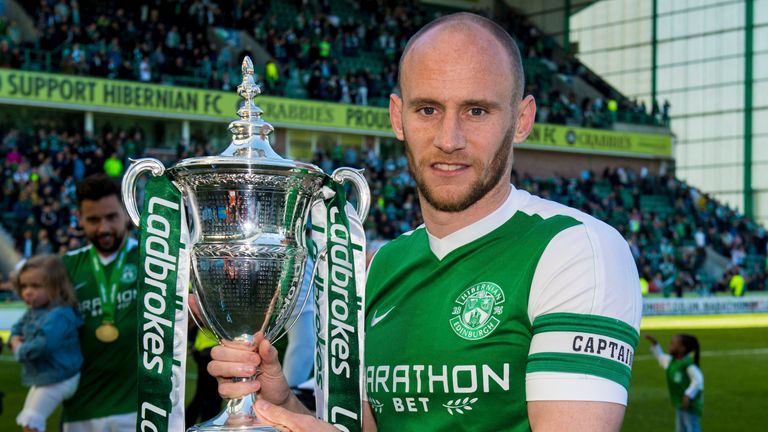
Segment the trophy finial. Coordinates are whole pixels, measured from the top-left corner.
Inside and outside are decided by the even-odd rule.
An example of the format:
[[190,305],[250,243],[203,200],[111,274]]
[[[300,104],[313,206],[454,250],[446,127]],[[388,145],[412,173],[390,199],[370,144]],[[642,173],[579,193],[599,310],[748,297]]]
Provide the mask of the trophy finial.
[[249,56],[245,56],[242,65],[242,72],[243,76],[247,75],[251,75],[251,77],[254,73],[254,69],[252,61]]
[[242,81],[237,88],[238,94],[246,100],[236,112],[241,119],[231,122],[228,128],[233,135],[232,143],[221,155],[248,157],[252,158],[261,157],[282,159],[271,147],[268,135],[275,130],[273,126],[266,122],[261,117],[263,113],[262,109],[255,105],[253,100],[262,93],[261,88],[254,80],[255,72],[253,63],[249,56],[245,56],[242,63]]
[[242,73],[242,81],[237,89],[239,94],[248,101],[261,94],[261,89],[259,85],[255,83],[254,77],[255,75],[253,64],[249,56],[245,56],[241,67]]

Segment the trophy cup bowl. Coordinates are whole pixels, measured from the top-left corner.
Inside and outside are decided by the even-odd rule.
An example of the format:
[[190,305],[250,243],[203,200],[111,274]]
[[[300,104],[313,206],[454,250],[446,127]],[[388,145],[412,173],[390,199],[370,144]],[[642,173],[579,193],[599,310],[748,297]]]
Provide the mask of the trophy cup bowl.
[[[147,171],[156,176],[165,174],[181,190],[190,223],[191,265],[192,284],[201,316],[197,316],[198,325],[207,327],[221,343],[255,344],[257,334],[273,342],[287,332],[292,323],[288,322],[297,305],[308,254],[304,228],[312,205],[322,198],[322,187],[329,178],[319,167],[310,164],[283,159],[271,149],[267,136],[273,127],[261,119],[261,110],[253,104],[253,98],[260,91],[253,81],[253,67],[247,56],[243,66],[243,82],[237,90],[247,99],[238,113],[242,119],[230,123],[234,141],[221,155],[184,159],[168,169],[158,160],[150,158],[135,160],[124,175],[122,193],[129,216],[137,226],[140,220],[135,194],[138,178]],[[277,431],[273,427],[260,425],[252,410],[255,394],[229,401],[224,411],[215,418],[193,427],[188,431]],[[338,168],[329,179],[340,183],[351,181],[358,197],[357,213],[363,220],[367,215],[370,199],[367,184],[359,171],[349,168]]]

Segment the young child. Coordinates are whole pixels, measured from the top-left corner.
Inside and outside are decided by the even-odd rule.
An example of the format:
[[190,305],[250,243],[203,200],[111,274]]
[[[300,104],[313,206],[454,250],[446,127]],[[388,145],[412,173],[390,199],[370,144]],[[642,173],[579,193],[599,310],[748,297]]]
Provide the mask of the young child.
[[652,344],[651,350],[661,366],[666,372],[667,384],[672,403],[676,410],[676,432],[700,432],[700,418],[702,414],[704,377],[699,367],[700,355],[700,347],[696,337],[685,334],[677,334],[671,340],[669,346],[669,354],[665,353],[654,336],[650,335],[645,336]]
[[78,329],[83,320],[75,309],[76,302],[73,288],[68,278],[66,269],[61,259],[54,255],[38,255],[30,258],[20,269],[17,279],[17,289],[28,308],[19,321],[12,326],[10,344],[16,359],[22,363],[22,384],[31,387],[22,410],[17,417],[17,424],[23,427],[25,432],[44,431],[47,418],[61,402],[74,394],[77,388],[83,359],[79,348]]

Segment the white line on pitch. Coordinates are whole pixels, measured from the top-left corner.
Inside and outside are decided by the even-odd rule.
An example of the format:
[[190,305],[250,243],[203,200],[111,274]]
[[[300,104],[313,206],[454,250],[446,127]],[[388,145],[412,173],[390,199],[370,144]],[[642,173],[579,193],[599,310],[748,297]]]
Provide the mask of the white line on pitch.
[[[710,350],[701,352],[701,358],[711,357],[734,356],[761,355],[768,354],[768,347],[764,348],[747,349],[725,350]],[[639,361],[654,359],[654,356],[650,354],[635,355],[634,361]]]

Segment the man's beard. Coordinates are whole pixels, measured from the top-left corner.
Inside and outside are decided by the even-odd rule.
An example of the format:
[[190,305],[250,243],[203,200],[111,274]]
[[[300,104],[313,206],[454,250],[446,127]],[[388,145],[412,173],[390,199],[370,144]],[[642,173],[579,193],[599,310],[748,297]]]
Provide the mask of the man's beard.
[[[114,232],[116,233],[95,235],[95,236],[89,238],[90,243],[102,254],[111,254],[117,252],[120,248],[122,244],[125,237],[125,232]],[[107,246],[103,246],[100,240],[108,237],[113,237],[112,245]]]
[[512,150],[512,140],[515,129],[514,124],[505,134],[499,147],[491,161],[490,165],[473,183],[464,197],[453,201],[445,200],[441,201],[429,187],[419,167],[416,162],[405,137],[405,148],[408,161],[409,169],[417,185],[419,192],[430,205],[435,209],[442,212],[460,212],[467,209],[486,195],[496,186],[505,174],[508,178],[511,174],[506,167]]

